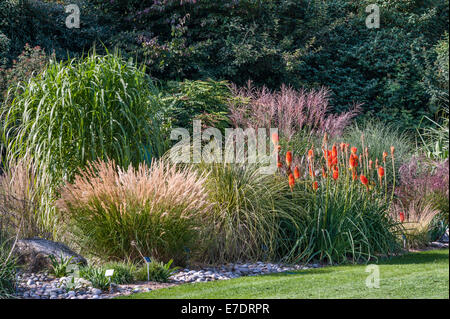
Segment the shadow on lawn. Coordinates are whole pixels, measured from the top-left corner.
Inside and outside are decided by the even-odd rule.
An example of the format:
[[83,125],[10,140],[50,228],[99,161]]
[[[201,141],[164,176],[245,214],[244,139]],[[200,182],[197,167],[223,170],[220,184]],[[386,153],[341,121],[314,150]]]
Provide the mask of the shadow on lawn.
[[[407,253],[403,255],[380,259],[377,264],[382,265],[413,264],[422,264],[434,262],[435,263],[441,263],[448,262],[449,258],[448,249],[443,249],[441,250],[436,250],[428,251],[425,253]],[[448,251],[446,253],[442,251]]]
[[335,266],[362,266],[373,263],[380,265],[403,265],[416,264],[439,263],[448,263],[449,259],[448,249],[443,249],[441,250],[437,250],[429,251],[425,253],[407,253],[400,256],[396,256],[380,258],[377,263],[373,261],[366,264],[354,264],[350,263],[338,265],[330,266],[328,265],[324,267],[295,271],[290,271],[279,273],[266,274],[263,276],[282,276],[305,275],[319,274],[329,273],[334,271]]

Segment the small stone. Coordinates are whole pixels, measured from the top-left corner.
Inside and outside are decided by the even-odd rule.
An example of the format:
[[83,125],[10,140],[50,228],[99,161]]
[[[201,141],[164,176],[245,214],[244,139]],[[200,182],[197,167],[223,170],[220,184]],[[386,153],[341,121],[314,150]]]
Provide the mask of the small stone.
[[100,295],[102,292],[103,291],[97,288],[93,288],[91,291],[93,295]]

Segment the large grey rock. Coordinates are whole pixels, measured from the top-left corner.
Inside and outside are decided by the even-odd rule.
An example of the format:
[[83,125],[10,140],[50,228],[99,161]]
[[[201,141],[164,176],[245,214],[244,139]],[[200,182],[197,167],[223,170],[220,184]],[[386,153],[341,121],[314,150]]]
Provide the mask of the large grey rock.
[[51,261],[49,257],[50,255],[54,255],[58,260],[62,256],[66,259],[72,257],[71,263],[77,263],[81,265],[86,265],[87,263],[86,259],[73,251],[65,245],[61,243],[39,238],[33,238],[29,239],[22,239],[17,241],[14,251],[14,253],[18,258],[18,263],[24,265],[27,271],[32,272],[37,272],[43,270],[47,270],[51,269]]

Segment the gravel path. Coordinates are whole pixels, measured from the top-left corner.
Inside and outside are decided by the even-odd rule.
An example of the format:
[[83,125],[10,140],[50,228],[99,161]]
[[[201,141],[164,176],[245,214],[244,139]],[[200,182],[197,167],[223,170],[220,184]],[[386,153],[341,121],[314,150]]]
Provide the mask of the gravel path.
[[212,267],[196,270],[186,268],[179,271],[172,276],[169,283],[164,283],[146,282],[127,285],[112,285],[111,291],[104,291],[92,287],[90,282],[80,278],[75,278],[75,284],[70,284],[70,278],[65,277],[61,278],[55,278],[46,273],[21,273],[17,275],[18,283],[16,297],[28,299],[105,299],[115,297],[121,295],[128,295],[133,293],[144,292],[186,283],[203,282],[218,280],[224,280],[246,276],[255,276],[264,274],[285,272],[290,271],[320,267],[320,264],[304,265],[296,265],[290,266],[278,264],[257,262],[258,263],[234,264],[229,264],[218,267]]

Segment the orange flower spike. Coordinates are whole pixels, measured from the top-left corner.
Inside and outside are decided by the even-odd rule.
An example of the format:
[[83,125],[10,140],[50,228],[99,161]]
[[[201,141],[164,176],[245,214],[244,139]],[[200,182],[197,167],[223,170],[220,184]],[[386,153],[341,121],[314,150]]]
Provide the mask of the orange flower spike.
[[352,168],[352,169],[357,167],[358,165],[358,156],[353,153],[350,155],[349,164],[350,168]]
[[369,170],[372,169],[373,161],[371,160],[369,160]]
[[390,149],[391,151],[391,156],[394,157],[395,149],[394,145],[393,147],[392,145]]
[[298,167],[296,166],[294,169],[294,177],[295,179],[299,179],[300,177],[300,172]]
[[375,168],[378,169],[379,166],[378,159],[377,157],[376,160]]
[[322,176],[323,178],[327,178],[327,174],[324,167],[322,167]]
[[332,176],[335,181],[337,180],[339,176],[339,172],[337,167],[336,166],[333,170],[333,174]]
[[352,147],[351,149],[351,153],[354,154],[358,153],[357,152],[357,148],[356,147]]
[[282,163],[281,162],[277,162],[277,167],[280,168],[282,167]]
[[295,179],[292,173],[290,173],[288,178],[289,180],[289,187],[291,188],[291,192],[295,184]]
[[402,212],[400,212],[399,215],[400,222],[403,223],[405,219],[405,214]]
[[369,181],[368,181],[367,177],[363,176],[365,175],[360,175],[360,179],[361,183],[365,186],[367,190],[369,190],[368,185]]
[[334,166],[338,164],[338,153],[336,145],[334,144],[332,148],[331,156],[332,158],[331,165]]
[[346,150],[345,149],[346,144],[342,142],[340,145],[340,149],[342,153]]
[[388,153],[387,152],[383,152],[383,162],[386,162],[386,157],[387,159]]
[[385,174],[385,172],[383,167],[381,166],[379,166],[378,169],[378,175],[381,179]]
[[337,148],[335,144],[334,144],[332,148],[332,152],[331,154],[333,158],[336,158],[338,153],[337,152]]
[[315,176],[315,173],[312,169],[311,165],[309,165],[309,173],[312,178],[316,177]]
[[313,189],[316,191],[318,188],[318,183],[319,182],[315,181],[313,183]]
[[377,170],[379,179],[380,186],[382,186],[382,179],[385,174],[384,168],[381,166],[379,166]]
[[311,148],[308,152],[308,159],[310,159],[310,160],[314,158],[314,150],[312,149]]
[[272,141],[274,145],[278,145],[279,141],[279,136],[275,131],[272,135]]
[[288,167],[290,167],[290,166],[292,162],[292,154],[289,150],[286,154],[286,162]]

